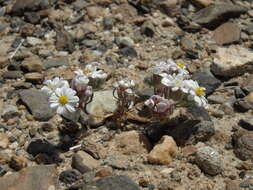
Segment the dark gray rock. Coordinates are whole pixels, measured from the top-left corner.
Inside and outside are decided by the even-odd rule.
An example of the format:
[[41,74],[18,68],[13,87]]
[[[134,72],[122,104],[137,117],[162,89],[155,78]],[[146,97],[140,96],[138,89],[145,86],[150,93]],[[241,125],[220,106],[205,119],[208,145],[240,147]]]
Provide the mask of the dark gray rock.
[[206,8],[202,9],[195,14],[192,19],[197,23],[209,28],[215,28],[219,25],[223,23],[229,19],[234,17],[238,17],[241,14],[246,13],[248,9],[245,7],[228,3],[217,3]]
[[155,28],[152,22],[148,21],[146,21],[141,27],[141,33],[144,34],[149,37],[153,37],[155,33]]
[[242,89],[239,87],[235,87],[234,92],[236,98],[244,98],[246,96]]
[[40,22],[40,18],[39,14],[38,14],[35,12],[27,12],[23,15],[25,15],[25,18],[29,23],[36,24]]
[[7,71],[2,74],[3,79],[15,79],[22,78],[22,76],[23,76],[21,71]]
[[52,144],[46,140],[44,139],[37,139],[31,142],[30,143],[27,148],[27,152],[32,155],[35,156],[42,153],[43,154],[52,155],[56,153],[57,151],[56,147]]
[[53,111],[49,106],[48,100],[48,96],[46,94],[39,90],[33,89],[29,89],[27,90],[22,90],[19,94],[22,101],[28,108],[36,120],[45,121],[47,121],[54,116],[55,113]]
[[4,176],[7,172],[4,168],[0,166],[0,177]]
[[155,142],[159,141],[163,135],[167,135],[172,136],[176,143],[180,146],[196,144],[198,142],[203,142],[209,140],[211,136],[215,134],[214,126],[208,113],[205,109],[195,106],[191,106],[187,109],[182,109],[179,113],[172,117],[169,123],[162,125],[158,123],[153,123],[146,127],[145,132],[150,141]]
[[243,99],[239,99],[235,101],[234,105],[233,105],[236,111],[241,112],[246,112],[252,108],[251,104],[245,100]]
[[71,184],[75,182],[80,179],[81,179],[81,173],[79,171],[72,169],[74,170],[66,170],[60,173],[59,180],[66,184]]
[[49,69],[50,68],[63,66],[67,66],[69,65],[69,61],[68,58],[64,57],[59,57],[61,58],[54,58],[46,60],[43,65],[45,70]]
[[127,176],[121,175],[115,175],[117,176],[112,176],[106,177],[99,179],[92,183],[84,186],[82,189],[83,190],[140,190],[139,186]]
[[192,79],[197,81],[198,82],[200,86],[202,86],[206,88],[206,94],[207,96],[211,94],[215,91],[215,89],[219,87],[221,83],[221,81],[216,78],[212,75],[206,72],[197,72],[193,75]]
[[240,159],[245,161],[246,160],[251,159],[249,160],[253,161],[253,132],[245,131],[238,131],[233,134],[232,139],[234,150],[235,155]]
[[253,118],[244,118],[246,119],[241,119],[238,124],[243,128],[247,130],[253,131]]
[[48,8],[50,4],[49,1],[50,0],[16,0],[12,8],[11,13],[15,14],[16,15],[24,15],[22,14],[26,11],[36,11],[41,9]]
[[136,50],[132,47],[125,47],[121,49],[120,48],[120,53],[124,56],[129,57],[127,56],[135,58],[138,56]]
[[221,173],[223,170],[223,166],[220,154],[214,149],[210,147],[206,146],[198,149],[198,150],[196,153],[195,161],[196,163],[204,173],[214,176]]
[[111,30],[113,27],[115,21],[114,18],[110,17],[105,17],[103,20],[104,29],[107,30]]

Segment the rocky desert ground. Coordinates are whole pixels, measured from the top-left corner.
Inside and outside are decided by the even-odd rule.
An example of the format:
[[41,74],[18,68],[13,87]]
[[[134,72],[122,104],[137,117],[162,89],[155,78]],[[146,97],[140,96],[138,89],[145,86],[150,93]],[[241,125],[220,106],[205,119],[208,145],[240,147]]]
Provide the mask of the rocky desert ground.
[[[253,23],[253,1],[249,0],[0,0],[0,190],[217,190],[253,190]],[[100,62],[99,68],[108,75],[102,88],[95,90],[93,100],[87,108],[91,115],[104,115],[112,113],[117,109],[116,100],[112,95],[112,84],[121,77],[127,77],[137,83],[136,92],[140,101],[145,100],[154,94],[154,90],[150,85],[151,68],[157,63],[170,59],[184,63],[194,80],[206,88],[207,109],[191,106],[186,109],[179,118],[167,123],[154,122],[126,117],[120,126],[112,120],[82,114],[75,118],[65,118],[56,113],[49,107],[47,95],[40,90],[44,81],[58,76],[70,81],[74,77],[75,70],[93,62]]]

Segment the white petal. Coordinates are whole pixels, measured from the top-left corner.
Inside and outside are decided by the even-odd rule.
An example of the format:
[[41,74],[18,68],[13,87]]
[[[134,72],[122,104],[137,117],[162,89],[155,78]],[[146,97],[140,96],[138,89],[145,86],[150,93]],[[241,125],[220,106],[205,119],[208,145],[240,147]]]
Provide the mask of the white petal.
[[59,106],[60,106],[60,104],[56,102],[52,103],[50,105],[51,108],[55,108]]
[[66,104],[65,106],[68,111],[71,112],[75,112],[75,108],[69,104]]
[[64,106],[59,106],[56,111],[58,114],[65,114],[66,112],[66,110]]

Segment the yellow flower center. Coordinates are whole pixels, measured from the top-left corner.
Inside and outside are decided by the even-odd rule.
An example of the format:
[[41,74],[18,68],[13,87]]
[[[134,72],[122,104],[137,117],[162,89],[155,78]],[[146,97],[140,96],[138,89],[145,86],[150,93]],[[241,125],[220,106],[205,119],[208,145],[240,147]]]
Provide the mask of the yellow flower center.
[[182,69],[186,66],[184,64],[180,62],[176,62],[176,65]]
[[83,74],[86,75],[90,73],[92,71],[90,69],[86,68],[84,69],[83,70]]
[[69,100],[67,96],[60,96],[58,102],[59,100],[59,103],[63,105],[67,104]]
[[197,87],[195,90],[196,95],[199,96],[204,96],[205,94],[205,88],[201,87]]

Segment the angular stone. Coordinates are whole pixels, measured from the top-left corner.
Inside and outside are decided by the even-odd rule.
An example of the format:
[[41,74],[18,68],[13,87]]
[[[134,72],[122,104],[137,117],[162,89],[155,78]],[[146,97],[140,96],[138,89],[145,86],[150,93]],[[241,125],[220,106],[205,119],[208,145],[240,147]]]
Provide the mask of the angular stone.
[[41,72],[43,68],[42,63],[40,59],[36,57],[32,57],[25,59],[21,64],[21,69],[22,67],[25,71],[32,72]]
[[234,150],[235,155],[240,159],[244,161],[250,159],[253,163],[253,132],[243,132],[239,131],[234,134],[233,134],[232,138],[233,142]]
[[176,143],[172,137],[168,136],[163,136],[161,140],[155,146],[151,151],[148,156],[147,158],[149,163],[156,164],[161,164],[165,165],[171,163],[173,159],[176,155],[178,151],[178,148]]
[[34,72],[30,73],[26,73],[24,76],[27,82],[30,82],[34,84],[42,84],[44,80],[44,75],[40,73]]
[[59,178],[59,180],[65,183],[66,184],[71,184],[75,182],[81,178],[81,173],[79,171],[75,170],[66,170],[62,172],[61,171]]
[[250,118],[241,119],[238,124],[243,128],[250,131],[253,131],[253,118],[250,117]]
[[214,56],[214,61],[211,67],[212,72],[216,75],[224,77],[232,77],[241,75],[245,73],[246,72],[253,72],[253,56],[252,52],[247,49],[243,47],[234,45],[229,47],[223,48],[225,47],[218,47],[217,52]]
[[11,12],[16,15],[21,15],[26,11],[35,11],[40,9],[47,8],[49,5],[49,1],[47,0],[16,0],[12,8]]
[[[107,114],[112,113],[117,109],[116,99],[113,97],[112,90],[108,90],[106,91],[100,91],[94,92],[93,101],[87,105],[87,109],[88,113],[97,116],[103,116]],[[90,117],[88,121],[89,124],[94,126],[101,125],[103,121],[102,117],[101,118],[97,117]]]
[[198,82],[200,86],[202,86],[206,88],[206,95],[208,95],[212,94],[215,90],[215,89],[219,87],[221,83],[221,81],[216,78],[212,75],[208,73],[204,72],[196,72],[192,77],[192,79],[197,81]]
[[[182,110],[177,118],[176,115],[171,121],[171,122],[167,124],[166,134],[173,137],[177,144],[178,145],[192,145],[197,143],[198,142],[204,142],[210,139],[215,133],[215,131],[213,123],[210,118],[207,111],[203,108],[197,107],[198,106],[193,106],[186,109],[187,110],[183,109]],[[175,119],[175,124],[174,122]]]
[[56,30],[56,43],[55,45],[57,50],[60,51],[69,51],[71,54],[75,49],[73,38],[70,33],[69,33],[62,27]]
[[27,148],[27,152],[35,157],[36,156],[39,154],[43,154],[52,155],[57,153],[57,150],[55,146],[46,140],[42,139],[37,139],[32,141],[31,141],[28,146]]
[[121,175],[114,175],[116,176],[111,176],[102,178],[97,180],[96,181],[86,185],[81,189],[83,190],[140,190],[139,186],[132,180],[127,176]]
[[[127,132],[123,132],[115,137],[115,141],[117,148],[117,149],[121,149],[122,153],[128,155],[135,154],[148,153],[149,150],[151,150],[151,145],[149,142],[149,141],[145,135],[141,134],[136,131],[129,131]],[[129,143],[130,142],[132,143]]]
[[228,3],[217,3],[206,8],[202,9],[195,14],[192,19],[197,23],[209,28],[214,28],[228,20],[228,19],[239,16],[241,14],[246,13],[248,9],[245,7]]
[[221,173],[223,171],[223,167],[221,157],[219,153],[214,149],[210,147],[206,146],[198,149],[195,159],[196,163],[204,173],[214,176]]
[[55,167],[56,166],[49,166],[39,165],[41,166],[37,166],[26,168],[20,171],[0,178],[0,185],[1,189],[6,190],[57,190],[58,188],[58,178],[57,171]]
[[19,93],[20,97],[23,102],[28,108],[29,109],[36,120],[45,121],[47,121],[54,116],[55,113],[53,111],[49,106],[48,100],[48,96],[44,93],[39,90],[33,89],[29,89],[27,90],[23,90]]
[[72,166],[75,170],[76,169],[82,173],[85,173],[91,170],[99,167],[100,165],[98,161],[96,160],[91,156],[87,153],[83,151],[78,151],[72,158]]
[[27,165],[27,159],[21,156],[12,156],[10,161],[9,164],[10,167],[15,170],[18,171],[26,167]]
[[4,79],[15,79],[22,78],[22,76],[23,76],[21,71],[7,71],[3,73],[2,76]]
[[69,65],[69,61],[67,57],[59,57],[61,58],[56,58],[50,59],[45,61],[43,65],[45,70],[49,69],[50,68],[56,67],[65,66]]
[[217,44],[221,45],[228,44],[235,42],[238,42],[240,39],[241,29],[236,24],[232,23],[225,23],[220,26],[214,31],[213,38]]
[[7,135],[3,134],[5,133],[0,133],[0,148],[2,149],[6,149],[9,145],[10,143],[8,138]]

